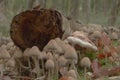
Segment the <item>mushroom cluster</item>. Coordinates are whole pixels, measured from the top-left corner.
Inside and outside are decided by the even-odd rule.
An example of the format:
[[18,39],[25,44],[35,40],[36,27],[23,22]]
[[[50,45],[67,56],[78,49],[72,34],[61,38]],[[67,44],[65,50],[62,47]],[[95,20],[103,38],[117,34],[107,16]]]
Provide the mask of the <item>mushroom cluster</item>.
[[[31,78],[38,79],[42,77],[42,75],[44,79],[51,80],[56,76],[56,79],[59,80],[57,79],[63,80],[64,77],[68,78],[68,80],[77,80],[80,78],[79,76],[77,67],[79,67],[78,65],[81,59],[82,58],[77,55],[81,54],[78,52],[82,49],[81,47],[83,47],[87,49],[90,49],[96,52],[97,48],[85,35],[78,31],[77,31],[73,33],[64,40],[59,39],[61,38],[56,38],[49,41],[47,45],[43,48],[43,52],[42,50],[41,52],[37,46],[30,47],[32,48],[27,48],[23,51],[18,47],[14,45],[15,44],[11,41],[6,44],[3,44],[0,48],[0,65],[4,67],[3,68],[1,71],[1,75],[4,75],[8,70],[9,72],[14,71],[16,74],[17,75],[21,75],[24,73],[24,75],[29,76],[31,76]],[[80,48],[78,49],[77,50],[76,46],[79,46]],[[85,68],[86,70],[86,66],[85,64]],[[84,65],[84,63],[81,64]],[[65,68],[65,72],[64,70]],[[23,72],[24,70],[25,72]],[[18,74],[16,73],[20,73]]]
[[[0,35],[0,75],[2,76],[13,72],[15,73],[11,75],[23,76],[22,75],[26,76],[30,76],[31,79],[40,80],[53,80],[53,78],[56,78],[58,80],[79,80],[80,78],[79,69],[84,71],[84,78],[86,79],[88,68],[91,68],[91,61],[92,61],[89,56],[88,56],[84,53],[87,52],[92,51],[93,55],[95,53],[99,53],[96,51],[99,51],[98,44],[96,47],[96,44],[92,41],[101,39],[104,36],[102,35],[105,29],[101,28],[101,26],[92,24],[89,26],[95,26],[91,28],[91,32],[87,27],[83,26],[82,31],[75,31],[72,33],[66,36],[62,39],[59,38],[51,39],[46,45],[41,52],[37,46],[33,46],[25,49],[24,51],[22,50],[13,43],[8,37],[4,37]],[[116,49],[116,53],[114,50],[109,58],[112,61],[117,61],[115,62],[119,65],[120,64],[118,58],[120,50],[120,49],[119,45]],[[110,35],[111,40],[115,40],[119,38],[119,35],[115,34],[119,31],[113,28],[108,28],[109,32],[108,33],[106,32],[107,35]],[[111,47],[105,46],[104,45],[102,50],[106,56],[111,52]],[[112,29],[114,31],[110,33],[109,33]],[[93,29],[96,28],[96,30]],[[98,26],[100,27],[95,27]],[[83,68],[85,69],[80,69]]]

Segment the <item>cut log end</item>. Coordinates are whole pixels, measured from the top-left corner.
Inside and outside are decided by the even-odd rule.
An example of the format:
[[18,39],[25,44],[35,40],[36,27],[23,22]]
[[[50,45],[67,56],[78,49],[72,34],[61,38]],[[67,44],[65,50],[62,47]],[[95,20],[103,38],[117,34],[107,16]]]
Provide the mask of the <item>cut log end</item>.
[[58,11],[50,9],[41,9],[39,10],[29,10],[22,12],[14,17],[13,22],[12,20],[10,31],[10,35],[12,39],[16,46],[17,46],[23,50],[25,50],[27,48],[34,46],[38,46],[41,51],[44,47],[49,41],[50,40],[55,38],[58,37],[62,38],[63,33],[62,28],[62,17],[60,13]]

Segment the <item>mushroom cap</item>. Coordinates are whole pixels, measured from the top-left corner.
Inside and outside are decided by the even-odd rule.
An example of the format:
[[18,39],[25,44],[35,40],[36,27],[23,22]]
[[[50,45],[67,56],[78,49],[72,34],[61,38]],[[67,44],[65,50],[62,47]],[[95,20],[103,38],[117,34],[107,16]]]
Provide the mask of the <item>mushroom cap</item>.
[[10,48],[6,50],[8,51],[10,55],[13,55],[15,51],[16,47],[17,46],[12,46],[14,47],[10,47]]
[[6,49],[1,47],[0,50],[0,58],[7,59],[11,58],[11,57],[7,50]]
[[57,40],[50,40],[46,46],[44,47],[44,51],[52,51],[52,49],[55,53],[59,54],[63,54],[64,53],[62,49],[58,44],[56,41]]
[[68,59],[77,60],[78,58],[76,50],[73,48],[75,47],[73,47],[68,44],[66,44],[66,48],[65,53],[64,55],[66,59]]
[[77,79],[77,76],[75,70],[72,69],[68,71],[67,76]]
[[48,59],[53,59],[53,56],[51,52],[47,52],[46,57]]
[[76,80],[76,79],[72,77],[68,77],[68,80]]
[[116,40],[118,39],[118,34],[114,32],[112,32],[111,37],[111,39]]
[[58,46],[55,40],[51,39],[53,40],[50,40],[46,46],[44,47],[44,51],[55,50],[57,47]]
[[37,46],[33,46],[32,48],[27,48],[24,52],[23,56],[37,56],[38,57],[41,53],[41,52]]
[[0,72],[3,71],[5,71],[5,65],[4,64],[0,64]]
[[68,42],[72,44],[77,45],[81,47],[87,48],[92,50],[97,51],[97,48],[94,43],[90,40],[88,38],[84,33],[77,31],[75,31],[71,36],[67,37]]
[[81,66],[84,67],[90,68],[91,64],[91,62],[89,58],[87,57],[85,57],[81,59]]
[[60,56],[58,60],[58,62],[59,66],[64,67],[65,65],[66,67],[67,61],[64,56]]
[[65,45],[66,45],[64,41],[63,42],[60,38],[56,38],[55,40],[60,47],[62,48],[63,53],[64,55],[65,49]]
[[0,47],[6,49],[7,49],[7,45],[4,44]]
[[60,80],[77,80],[73,78],[71,78],[73,77],[64,76],[59,79]]
[[15,49],[13,57],[16,58],[21,58],[23,56],[23,52],[19,49],[21,48],[16,47],[16,49]]
[[9,67],[15,67],[15,60],[13,58],[11,59],[6,62],[6,66]]
[[100,31],[94,31],[92,35],[93,38],[101,38],[101,36],[102,36]]
[[40,55],[37,57],[42,60],[43,59],[47,59],[47,53],[44,51],[42,51]]
[[50,59],[46,61],[45,66],[46,69],[54,69],[55,65],[54,66],[54,61],[51,59]]
[[79,46],[82,47],[90,49],[96,51],[98,50],[96,46],[95,45],[90,43],[87,41],[82,40],[82,39],[70,36],[70,37],[67,38],[67,39],[69,42]]
[[7,45],[7,49],[9,49],[14,46],[14,43],[13,42],[9,42]]

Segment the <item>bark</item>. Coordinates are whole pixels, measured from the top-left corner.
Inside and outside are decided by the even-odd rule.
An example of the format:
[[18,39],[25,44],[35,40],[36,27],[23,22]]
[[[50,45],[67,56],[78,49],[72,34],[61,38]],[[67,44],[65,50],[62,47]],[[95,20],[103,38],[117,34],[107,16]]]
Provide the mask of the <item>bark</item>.
[[29,10],[22,12],[14,17],[13,22],[12,20],[10,31],[10,35],[12,39],[16,46],[20,47],[22,50],[26,50],[24,49],[29,48],[33,46],[38,46],[41,51],[44,47],[49,41],[50,40],[55,38],[58,37],[62,38],[63,33],[62,28],[62,17],[60,13],[58,11],[50,9],[41,9],[39,10]]

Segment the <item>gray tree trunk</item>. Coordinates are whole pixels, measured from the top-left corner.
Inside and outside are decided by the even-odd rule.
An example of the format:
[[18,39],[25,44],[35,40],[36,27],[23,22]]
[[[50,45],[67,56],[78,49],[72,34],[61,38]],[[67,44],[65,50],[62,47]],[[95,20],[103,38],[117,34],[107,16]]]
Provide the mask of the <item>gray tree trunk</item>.
[[117,0],[116,3],[117,4],[114,4],[110,14],[110,17],[108,23],[109,25],[114,26],[116,24],[117,18],[120,8],[120,0]]

